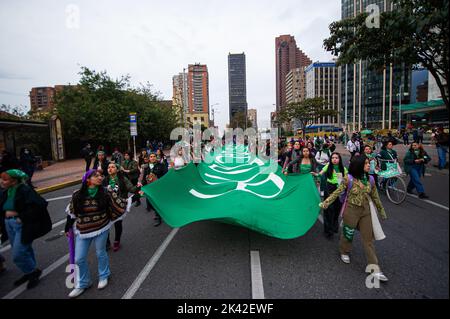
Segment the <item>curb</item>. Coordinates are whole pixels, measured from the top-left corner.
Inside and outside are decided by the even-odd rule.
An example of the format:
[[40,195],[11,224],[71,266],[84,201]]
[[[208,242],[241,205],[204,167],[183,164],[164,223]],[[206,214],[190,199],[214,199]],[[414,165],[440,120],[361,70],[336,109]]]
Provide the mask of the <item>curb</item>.
[[55,191],[61,189],[71,186],[78,185],[76,184],[81,184],[81,180],[79,179],[71,181],[63,183],[62,183],[47,187],[38,189],[35,191],[39,194],[43,194]]

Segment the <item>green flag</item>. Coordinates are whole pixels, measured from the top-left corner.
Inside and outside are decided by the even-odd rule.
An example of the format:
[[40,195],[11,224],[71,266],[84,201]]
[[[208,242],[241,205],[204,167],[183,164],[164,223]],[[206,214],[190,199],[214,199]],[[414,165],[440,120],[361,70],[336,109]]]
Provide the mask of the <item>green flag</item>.
[[245,147],[226,146],[221,150],[207,156],[204,162],[196,166],[192,163],[182,169],[176,170],[172,169],[162,178],[142,188],[145,195],[167,224],[173,227],[181,227],[194,222],[205,220],[212,220],[239,225],[270,236],[282,239],[290,239],[302,236],[315,224],[320,210],[319,205],[320,197],[312,175],[291,175],[287,177],[282,174],[281,169],[274,161],[265,161],[248,153]]

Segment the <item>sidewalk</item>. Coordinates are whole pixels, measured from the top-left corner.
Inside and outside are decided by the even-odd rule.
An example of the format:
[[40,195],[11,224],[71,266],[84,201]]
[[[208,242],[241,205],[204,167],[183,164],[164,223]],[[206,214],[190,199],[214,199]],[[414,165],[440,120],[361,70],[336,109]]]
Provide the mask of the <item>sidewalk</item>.
[[[58,162],[34,173],[32,181],[33,185],[36,186],[39,193],[44,193],[77,184],[81,182],[82,177],[85,172],[85,163],[84,159],[75,159],[71,160],[67,160],[62,162]],[[164,154],[169,157],[170,150],[164,150]],[[92,167],[94,160],[93,160],[90,167]]]
[[74,181],[81,181],[82,176],[85,172],[85,161],[82,159],[77,159],[73,160],[69,160],[62,162],[58,162],[43,169],[34,173],[32,181],[33,185],[37,187],[37,191],[39,192],[50,187],[53,187],[60,184],[64,185],[69,183],[71,184],[76,182]]

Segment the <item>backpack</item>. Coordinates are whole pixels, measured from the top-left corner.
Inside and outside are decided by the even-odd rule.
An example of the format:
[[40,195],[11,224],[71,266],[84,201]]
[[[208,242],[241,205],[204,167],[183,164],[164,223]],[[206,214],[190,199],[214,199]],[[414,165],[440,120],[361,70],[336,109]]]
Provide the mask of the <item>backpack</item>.
[[[347,175],[348,179],[348,184],[345,192],[340,196],[340,200],[342,204],[343,204],[340,212],[340,216],[343,217],[344,212],[347,207],[349,194],[353,186],[353,179],[354,179],[352,175],[349,174]],[[369,180],[372,188],[373,187],[375,186],[375,180],[373,176],[369,175]]]

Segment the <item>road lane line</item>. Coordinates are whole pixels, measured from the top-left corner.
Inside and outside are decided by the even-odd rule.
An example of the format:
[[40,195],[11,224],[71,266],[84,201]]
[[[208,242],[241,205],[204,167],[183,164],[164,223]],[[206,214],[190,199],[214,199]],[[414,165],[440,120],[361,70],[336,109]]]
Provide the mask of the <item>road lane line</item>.
[[121,299],[132,299],[138,290],[158,261],[172,240],[180,228],[174,228],[166,238],[158,249],[148,262],[129,288],[128,289]]
[[63,196],[54,198],[46,199],[47,202],[56,201],[58,200],[67,199],[72,197],[72,195],[66,195],[68,196]]
[[[69,257],[69,253],[59,259],[55,262],[45,269],[43,271],[41,276],[41,280],[63,264],[68,261]],[[15,298],[22,293],[27,290],[26,287],[27,283],[24,283],[3,297],[2,299],[13,299]]]
[[252,294],[252,299],[265,299],[264,294],[264,292],[262,274],[261,268],[259,251],[251,251],[250,253],[251,263],[250,261],[251,267],[251,274]]
[[[65,223],[66,222],[66,218],[63,219],[52,225],[52,230],[61,225]],[[0,253],[3,253],[11,249],[11,245],[9,243],[8,245],[0,249]]]
[[420,199],[417,195],[409,194],[407,194],[408,196],[418,199],[422,201],[430,204],[441,208],[445,210],[449,211],[449,207],[447,207],[443,205],[439,204],[429,200],[424,199]]

